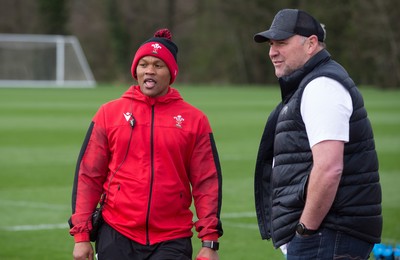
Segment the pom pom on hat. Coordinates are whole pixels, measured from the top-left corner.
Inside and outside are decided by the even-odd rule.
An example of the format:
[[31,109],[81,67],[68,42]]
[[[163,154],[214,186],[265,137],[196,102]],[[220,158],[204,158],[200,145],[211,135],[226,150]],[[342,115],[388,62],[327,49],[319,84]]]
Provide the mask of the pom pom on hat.
[[156,57],[164,61],[169,69],[171,78],[170,81],[170,85],[174,82],[178,72],[177,57],[178,48],[172,41],[172,36],[171,32],[167,29],[161,29],[156,31],[153,37],[146,41],[140,46],[135,55],[133,61],[131,69],[132,76],[137,80],[136,70],[139,60],[145,56],[151,56]]
[[156,31],[154,35],[154,37],[165,38],[171,41],[172,40],[172,36],[171,32],[167,29],[161,29],[157,31]]

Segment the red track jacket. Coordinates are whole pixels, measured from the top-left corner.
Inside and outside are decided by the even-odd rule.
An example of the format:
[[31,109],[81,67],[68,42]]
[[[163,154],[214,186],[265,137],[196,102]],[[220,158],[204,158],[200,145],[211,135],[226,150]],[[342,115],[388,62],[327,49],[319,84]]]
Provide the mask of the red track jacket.
[[[163,241],[192,236],[193,223],[200,239],[217,241],[223,232],[220,220],[222,178],[218,156],[211,129],[207,117],[199,110],[184,101],[176,89],[170,88],[168,94],[161,97],[153,98],[143,95],[138,86],[133,86],[120,98],[105,104],[98,110],[88,131],[78,159],[72,198],[72,227],[69,233],[74,236],[75,242],[89,241],[88,231],[91,227],[90,216],[97,204],[102,193],[107,193],[103,213],[104,220],[115,229],[130,239],[144,245],[150,245]],[[194,223],[192,211],[190,209],[193,197],[198,220]]]

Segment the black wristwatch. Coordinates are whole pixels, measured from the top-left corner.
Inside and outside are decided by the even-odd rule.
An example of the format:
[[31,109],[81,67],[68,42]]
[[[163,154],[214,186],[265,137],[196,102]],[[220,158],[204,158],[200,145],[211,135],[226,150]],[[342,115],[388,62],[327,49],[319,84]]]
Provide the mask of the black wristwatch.
[[214,250],[218,250],[219,248],[219,242],[213,241],[203,241],[202,243],[202,247],[205,247],[210,248]]
[[317,230],[311,230],[306,227],[303,223],[299,222],[296,227],[296,232],[301,235],[312,235],[317,233],[319,231]]

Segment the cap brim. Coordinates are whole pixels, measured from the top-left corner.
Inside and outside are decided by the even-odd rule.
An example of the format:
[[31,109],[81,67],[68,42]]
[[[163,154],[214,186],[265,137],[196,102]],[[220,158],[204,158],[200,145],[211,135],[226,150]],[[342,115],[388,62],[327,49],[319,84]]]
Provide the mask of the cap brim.
[[295,34],[283,31],[282,31],[270,29],[271,30],[269,30],[255,34],[254,39],[255,42],[260,43],[265,42],[271,40],[284,40],[294,35]]

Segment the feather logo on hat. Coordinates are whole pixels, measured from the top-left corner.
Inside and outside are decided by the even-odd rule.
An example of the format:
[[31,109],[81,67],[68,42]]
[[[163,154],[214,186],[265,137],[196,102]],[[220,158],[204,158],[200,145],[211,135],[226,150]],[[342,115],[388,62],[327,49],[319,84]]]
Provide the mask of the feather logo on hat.
[[158,49],[159,49],[163,48],[157,43],[155,43],[151,45],[153,47],[153,51],[151,51],[155,54],[158,54]]

